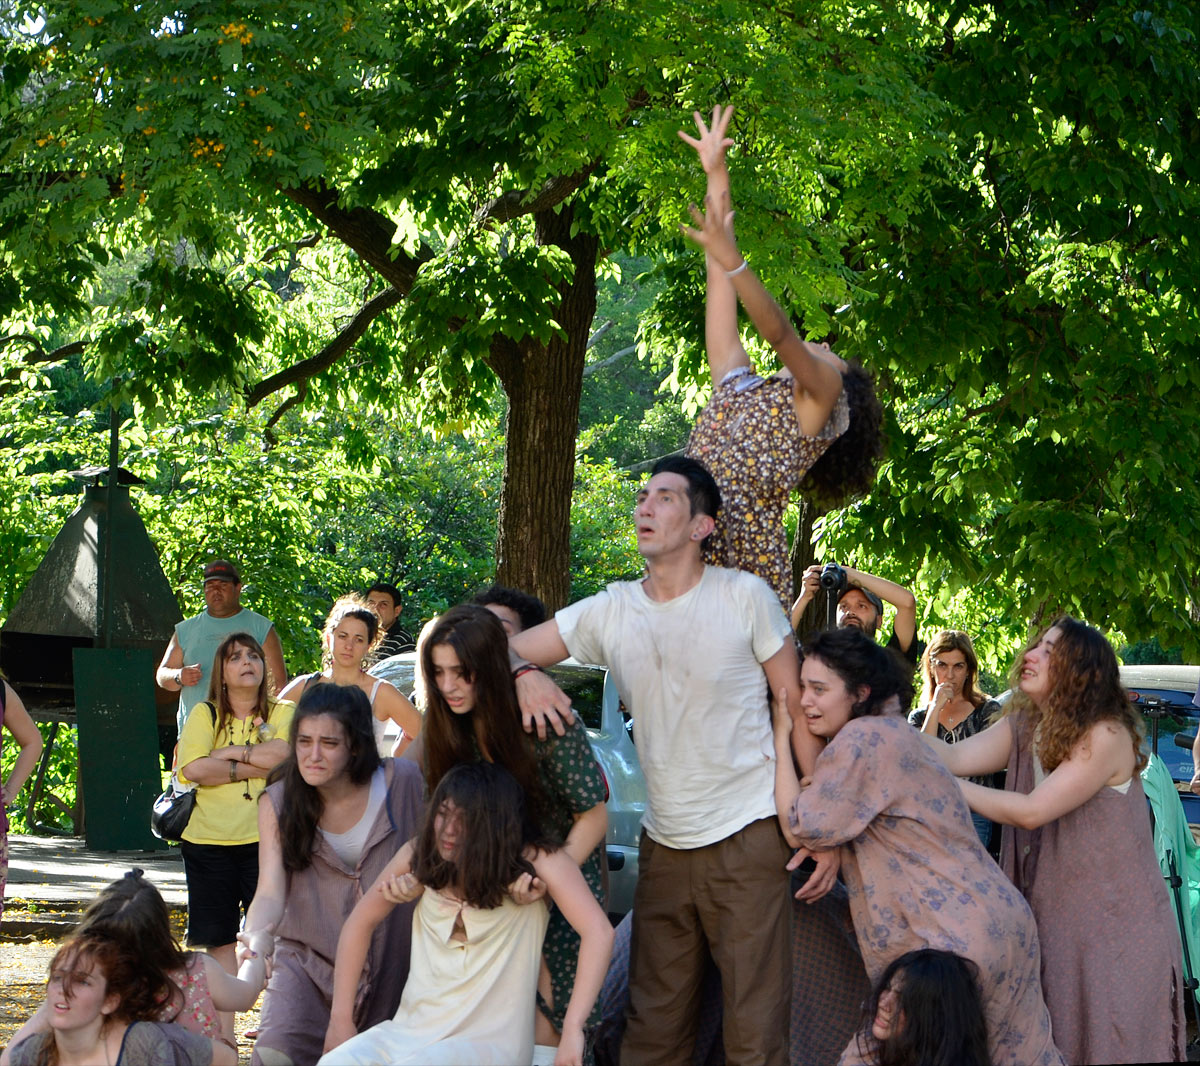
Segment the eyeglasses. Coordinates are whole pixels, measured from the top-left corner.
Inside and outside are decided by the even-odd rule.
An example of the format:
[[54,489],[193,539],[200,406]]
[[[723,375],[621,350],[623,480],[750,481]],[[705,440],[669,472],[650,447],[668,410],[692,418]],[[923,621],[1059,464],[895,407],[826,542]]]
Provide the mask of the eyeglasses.
[[941,660],[934,658],[930,660],[931,666],[936,669],[942,668],[946,668],[956,673],[965,672],[967,669],[967,663],[961,662],[951,664]]

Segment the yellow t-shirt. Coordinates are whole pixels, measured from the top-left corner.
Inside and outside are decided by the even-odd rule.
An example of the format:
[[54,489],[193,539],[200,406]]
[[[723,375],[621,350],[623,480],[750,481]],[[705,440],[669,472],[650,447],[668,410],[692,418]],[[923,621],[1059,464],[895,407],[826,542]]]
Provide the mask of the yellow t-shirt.
[[[255,843],[258,839],[257,800],[267,784],[264,776],[215,785],[202,785],[197,788],[197,801],[182,839],[192,843],[230,845]],[[219,748],[229,745],[241,746],[258,743],[258,728],[251,717],[241,720],[230,717],[224,729],[217,731],[210,703],[200,702],[189,713],[178,743],[177,765],[181,768]],[[275,729],[275,739],[288,740],[295,706],[292,702],[270,699],[268,720]],[[179,771],[180,782],[189,783]]]

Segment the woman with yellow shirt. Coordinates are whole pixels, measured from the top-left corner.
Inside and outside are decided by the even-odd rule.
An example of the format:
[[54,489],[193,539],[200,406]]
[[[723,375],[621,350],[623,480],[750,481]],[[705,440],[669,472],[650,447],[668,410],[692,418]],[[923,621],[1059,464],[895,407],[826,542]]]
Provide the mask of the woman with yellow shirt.
[[[188,894],[188,939],[190,947],[202,947],[230,973],[236,973],[236,939],[242,912],[252,901],[258,874],[258,840],[257,801],[269,772],[286,758],[294,704],[271,697],[272,685],[260,643],[248,633],[235,633],[226,638],[216,652],[207,702],[197,704],[189,714],[179,740],[177,759],[180,780],[197,786],[197,800],[181,843]],[[220,1015],[226,1038],[233,1040],[233,1014]]]

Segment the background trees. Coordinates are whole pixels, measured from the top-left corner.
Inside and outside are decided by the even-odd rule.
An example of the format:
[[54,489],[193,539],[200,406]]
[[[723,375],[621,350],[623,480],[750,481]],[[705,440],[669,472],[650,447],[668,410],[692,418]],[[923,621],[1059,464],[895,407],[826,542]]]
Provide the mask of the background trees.
[[[693,108],[728,99],[736,104],[734,176],[742,244],[808,335],[828,340],[875,371],[890,408],[891,456],[871,497],[818,521],[797,554],[837,555],[915,586],[927,628],[953,621],[984,634],[985,652],[1000,660],[1031,617],[1070,607],[1103,626],[1195,650],[1197,376],[1195,310],[1196,7],[1189,4],[936,3],[903,7],[803,0],[797,4],[561,3],[243,3],[126,4],[64,0],[6,36],[0,74],[0,353],[6,401],[64,421],[62,364],[85,407],[108,389],[135,418],[127,459],[152,475],[145,510],[173,516],[181,497],[247,532],[246,557],[306,578],[270,583],[300,597],[277,607],[305,620],[330,593],[394,564],[434,607],[495,568],[556,604],[634,569],[620,521],[624,490],[610,470],[679,446],[704,391],[699,260],[674,234],[685,204],[703,185],[674,133]],[[0,588],[15,593],[48,509],[29,487],[47,482],[81,427],[66,424],[60,453],[32,429],[7,438],[14,526],[0,535],[15,561]],[[181,588],[191,564],[159,540]],[[636,343],[641,351],[583,374]]]

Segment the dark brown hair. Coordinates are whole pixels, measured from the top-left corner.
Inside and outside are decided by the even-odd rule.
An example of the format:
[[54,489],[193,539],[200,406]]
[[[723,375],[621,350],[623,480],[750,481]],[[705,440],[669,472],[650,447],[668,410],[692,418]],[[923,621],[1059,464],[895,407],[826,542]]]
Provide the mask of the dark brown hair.
[[[499,619],[484,607],[461,604],[425,625],[419,644],[419,659],[425,716],[422,733],[425,749],[425,779],[430,794],[450,769],[458,764],[476,761],[481,755],[509,771],[524,790],[533,818],[547,828],[547,800],[539,777],[532,742],[522,728],[521,715],[509,664],[507,635]],[[459,715],[448,707],[434,679],[433,648],[443,645],[453,648],[466,678],[474,684],[474,709]]]
[[328,667],[332,661],[332,641],[334,632],[346,618],[352,618],[363,623],[367,632],[367,646],[364,654],[364,658],[370,655],[384,639],[385,634],[378,615],[362,598],[354,594],[343,596],[336,600],[327,618],[322,633],[322,659],[324,666]]
[[883,430],[883,411],[871,375],[857,362],[848,360],[846,370],[842,374],[843,388],[848,405],[849,423],[847,428],[812,466],[798,487],[827,507],[837,507],[869,491],[874,484],[877,467],[886,450],[886,437]]
[[[435,889],[450,889],[477,908],[493,908],[501,904],[508,885],[523,873],[535,872],[524,852],[529,846],[552,851],[556,846],[545,841],[529,817],[522,787],[503,767],[488,763],[467,763],[452,768],[439,782],[427,810],[414,852],[413,871],[420,883]],[[437,848],[436,819],[450,804],[462,818],[462,830],[453,860],[443,859]]]
[[289,756],[269,774],[269,782],[284,781],[283,800],[279,808],[278,825],[283,865],[288,872],[297,872],[307,868],[311,863],[320,818],[323,812],[324,802],[318,790],[303,779],[295,752],[300,725],[311,717],[326,715],[338,722],[343,731],[351,755],[345,772],[354,785],[366,785],[381,763],[374,734],[370,700],[358,685],[341,686],[326,682],[308,685],[299,701],[290,726]]

